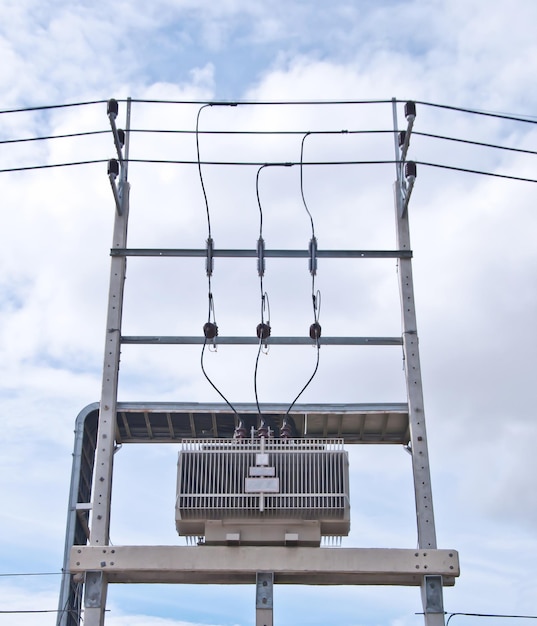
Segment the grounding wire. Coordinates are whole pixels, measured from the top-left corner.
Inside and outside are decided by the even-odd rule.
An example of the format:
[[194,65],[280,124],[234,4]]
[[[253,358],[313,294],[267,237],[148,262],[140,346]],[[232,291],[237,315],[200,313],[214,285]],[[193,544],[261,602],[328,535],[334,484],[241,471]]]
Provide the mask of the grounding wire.
[[[208,234],[207,247],[212,246],[213,241],[212,239],[210,213],[208,199],[203,178],[200,155],[199,136],[199,123],[201,111],[211,105],[207,104],[199,108],[196,119],[196,144],[198,171],[205,203],[206,211]],[[200,360],[201,369],[204,376],[208,382],[238,418],[238,413],[232,404],[211,379],[206,372],[204,364],[204,354],[209,340],[205,332],[205,339],[202,348]],[[217,335],[217,327],[211,281],[212,269],[209,265],[209,257],[208,259],[207,273],[208,281],[208,309],[207,324],[213,323]]]

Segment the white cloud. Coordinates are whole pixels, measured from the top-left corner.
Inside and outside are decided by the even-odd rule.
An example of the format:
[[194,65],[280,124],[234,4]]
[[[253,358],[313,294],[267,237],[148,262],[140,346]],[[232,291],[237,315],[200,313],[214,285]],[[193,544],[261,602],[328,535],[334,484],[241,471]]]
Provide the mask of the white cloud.
[[[220,98],[222,77],[232,67],[243,76],[236,99],[407,98],[519,113],[535,111],[535,95],[529,87],[535,62],[535,4],[498,2],[393,2],[364,7],[340,3],[268,3],[120,2],[106,9],[90,3],[67,4],[59,0],[52,5],[28,1],[3,6],[0,30],[2,108],[114,96],[177,100]],[[445,592],[451,609],[532,610],[531,570],[535,548],[530,536],[536,513],[533,484],[535,313],[534,185],[420,167],[411,205],[416,293],[440,545],[462,549],[463,574],[455,589]],[[4,536],[19,551],[40,532],[43,561],[60,563],[74,417],[83,406],[98,399],[113,206],[104,164],[1,176],[3,216],[0,238],[0,341],[3,420],[2,479]],[[346,170],[305,169],[305,192],[321,246],[393,247],[391,165],[349,176]],[[130,245],[202,247],[208,232],[197,168],[131,164],[132,210]],[[125,333],[198,334],[207,314],[207,284],[202,263],[192,263],[183,274],[176,260],[129,261]],[[403,451],[353,450],[353,545],[414,541],[413,500]],[[322,293],[321,323],[326,334],[343,334],[349,315],[363,334],[400,333],[395,265],[366,263],[353,270],[348,263],[320,263],[317,284]],[[117,455],[115,531],[124,540],[142,541],[149,522],[151,538],[178,541],[173,525],[174,452],[148,451],[148,466],[160,467],[170,492],[157,491],[132,450]],[[199,371],[199,349],[123,347],[122,399],[218,400]],[[348,350],[322,348],[319,374],[303,400],[399,400],[403,394],[400,350],[380,349],[351,361]],[[391,128],[391,105],[358,108],[313,108],[213,107],[200,114],[200,128]],[[204,172],[217,247],[254,247],[259,229],[254,170],[221,171],[205,166]],[[312,233],[301,203],[298,167],[262,171],[260,188],[267,244],[304,248]],[[248,334],[259,320],[259,287],[254,264],[217,260],[213,283],[221,334]],[[535,149],[532,127],[420,106],[414,130]],[[311,323],[311,295],[306,265],[287,270],[271,260],[265,279],[277,334],[300,333]],[[415,159],[535,178],[534,158],[413,136],[410,155]],[[0,116],[1,138],[107,129],[105,104],[90,107]],[[113,156],[111,135],[2,146],[1,167]],[[261,364],[261,399],[290,401],[313,369],[314,350],[273,349]],[[200,135],[201,158],[298,159],[301,138],[220,141]],[[207,369],[232,400],[252,400],[254,350],[223,348],[207,357]],[[337,155],[392,159],[391,137],[311,136],[306,143],[306,160]],[[151,136],[133,134],[132,157],[195,159],[194,137]],[[198,108],[134,104],[134,128],[193,128]],[[120,593],[107,624],[187,624],[167,617],[146,617],[143,607],[127,617]],[[389,590],[404,603],[382,621],[411,625],[419,601],[417,590]],[[55,606],[56,592],[28,593],[29,584],[4,596],[27,606]],[[358,623],[360,610],[382,600],[379,590],[352,590],[362,606],[342,613],[341,624]],[[322,593],[300,589],[300,598],[324,620]],[[227,604],[227,624],[253,612],[253,599],[247,595],[235,614]],[[196,617],[194,595],[184,619],[217,624],[214,617]],[[17,617],[21,624],[53,623],[50,616]],[[327,595],[345,607],[349,591],[342,588]],[[290,590],[281,590],[282,605],[296,612]],[[381,621],[372,608],[362,623]],[[133,475],[142,498],[131,498]],[[146,501],[152,503],[152,518],[144,519]],[[281,373],[291,363],[292,375]]]

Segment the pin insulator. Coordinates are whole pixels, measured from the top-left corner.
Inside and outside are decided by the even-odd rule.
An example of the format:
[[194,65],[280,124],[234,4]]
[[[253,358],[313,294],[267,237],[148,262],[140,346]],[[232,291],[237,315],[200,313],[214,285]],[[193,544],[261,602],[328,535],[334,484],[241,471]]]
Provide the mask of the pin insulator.
[[234,438],[237,439],[243,439],[247,437],[248,433],[246,426],[243,419],[241,418],[234,432]]
[[256,331],[257,337],[260,339],[266,339],[270,337],[271,333],[271,328],[269,324],[261,323],[257,325]]
[[398,143],[399,147],[402,147],[404,145],[406,138],[406,131],[400,131],[398,134]]
[[115,159],[110,159],[108,162],[108,175],[115,177],[119,176],[119,162]]
[[413,177],[415,178],[417,175],[417,170],[416,163],[412,161],[408,161],[405,165],[405,176],[407,179]]
[[121,147],[123,147],[125,143],[125,131],[122,129],[118,129],[117,132],[119,143]]
[[282,425],[280,431],[280,438],[297,438],[298,434],[297,428],[294,419],[288,413],[283,419]]
[[208,339],[213,339],[218,336],[218,328],[216,324],[211,322],[208,322],[204,324],[203,328],[204,336]]
[[415,102],[411,101],[407,101],[404,108],[404,113],[407,120],[411,117],[415,117],[416,115],[416,107]]
[[117,100],[113,99],[110,99],[107,104],[107,114],[115,119],[117,117],[118,111],[118,104]]
[[311,324],[309,331],[309,335],[312,340],[315,340],[321,337],[321,326],[318,322],[314,322],[316,323]]

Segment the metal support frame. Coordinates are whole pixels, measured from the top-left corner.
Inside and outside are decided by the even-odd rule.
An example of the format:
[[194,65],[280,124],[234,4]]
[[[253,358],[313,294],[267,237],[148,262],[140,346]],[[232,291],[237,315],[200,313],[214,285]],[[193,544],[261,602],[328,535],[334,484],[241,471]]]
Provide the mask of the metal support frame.
[[[88,430],[86,421],[95,415],[95,405],[88,406],[77,419],[64,563],[57,626],[79,626],[82,591],[84,585],[84,626],[103,626],[108,584],[118,582],[168,582],[173,583],[256,584],[256,626],[273,626],[273,583],[316,584],[367,584],[412,585],[421,587],[425,626],[444,626],[443,586],[452,585],[459,574],[458,554],[453,550],[437,550],[414,300],[408,215],[407,206],[415,179],[415,166],[405,180],[405,161],[415,114],[407,115],[408,126],[402,144],[398,140],[396,100],[392,101],[397,178],[394,186],[398,249],[390,251],[346,250],[254,250],[215,250],[210,242],[205,250],[131,249],[126,248],[129,205],[128,161],[131,103],[128,99],[124,156],[113,114],[110,120],[120,165],[118,186],[112,181],[116,208],[113,240],[104,363],[98,425]],[[390,415],[397,423],[393,443],[402,436],[407,440],[412,459],[418,538],[418,550],[214,546],[183,548],[175,546],[109,546],[112,473],[115,447],[121,437],[135,441],[176,441],[182,437],[186,410],[195,436],[196,415],[203,421],[210,415],[214,426],[217,413],[210,407],[153,407],[121,406],[117,401],[120,350],[123,343],[146,344],[188,344],[204,342],[200,337],[122,337],[121,332],[124,283],[128,256],[207,257],[207,271],[211,273],[213,257],[258,257],[261,263],[267,257],[310,258],[310,268],[320,258],[398,258],[403,337],[322,337],[319,343],[329,345],[403,345],[408,405],[393,414],[384,406],[380,413],[385,422],[380,431],[375,428],[371,442],[384,442]],[[370,407],[356,413],[360,426],[350,428],[349,442],[368,443],[364,430],[369,414],[379,414],[379,407]],[[155,420],[163,409],[167,419],[167,426],[155,440],[146,411],[155,411]],[[310,342],[307,338],[271,337],[270,343],[297,345]],[[329,422],[324,416],[331,404],[314,414],[312,424],[320,423],[325,437]],[[248,337],[218,337],[219,343],[248,344],[255,340]],[[335,427],[341,432],[346,407],[338,406]],[[137,414],[144,411],[146,430],[138,428]]]

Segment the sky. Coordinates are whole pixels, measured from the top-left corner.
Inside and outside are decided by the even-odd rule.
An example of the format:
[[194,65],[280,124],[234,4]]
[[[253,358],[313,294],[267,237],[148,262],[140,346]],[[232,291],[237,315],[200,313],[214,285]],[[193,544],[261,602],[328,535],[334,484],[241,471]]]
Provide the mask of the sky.
[[[405,99],[419,103],[408,158],[449,168],[420,165],[409,207],[417,312],[438,546],[460,551],[461,577],[444,592],[445,612],[537,616],[537,502],[535,485],[537,310],[536,183],[469,173],[465,169],[537,180],[537,95],[535,91],[537,4],[531,0],[331,0],[236,0],[72,1],[2,0],[0,7],[0,369],[0,626],[55,625],[62,562],[75,417],[100,394],[114,204],[104,163],[6,172],[14,168],[113,158],[112,134],[12,143],[8,140],[109,129],[105,104],[41,109],[35,107],[117,99],[249,102],[335,100],[387,101],[397,97],[400,127]],[[263,169],[256,191],[254,168],[203,168],[215,246],[253,248],[259,234],[258,190],[267,247],[306,248],[312,232],[301,198],[299,167]],[[303,167],[303,189],[321,248],[394,249],[393,195],[394,165]],[[344,547],[413,547],[417,544],[410,458],[401,447],[351,446],[351,532]],[[176,445],[124,446],[115,458],[111,532],[113,544],[184,545],[174,526]],[[196,166],[131,163],[130,247],[204,247],[207,236],[206,209]],[[129,259],[123,334],[199,335],[207,314],[207,281],[202,261]],[[397,336],[401,333],[395,261],[321,262],[316,282],[322,298],[320,321],[325,335],[347,335]],[[106,623],[111,626],[247,626],[254,623],[253,587],[110,586]],[[390,587],[275,587],[275,622],[280,625],[413,626],[422,623],[419,589]],[[351,348],[321,348],[319,371],[302,397],[302,402],[401,402],[406,399],[400,347]],[[200,114],[200,130],[393,130],[391,103],[358,105],[209,107]],[[221,400],[200,372],[200,348],[123,346],[119,400],[216,402]],[[259,280],[252,261],[216,261],[212,287],[221,335],[252,335],[260,316]],[[304,264],[274,260],[268,263],[263,286],[269,295],[273,335],[306,334],[312,320],[311,279]],[[261,360],[257,382],[261,401],[290,403],[313,371],[316,355],[309,347],[274,347]],[[299,161],[301,135],[223,138],[200,134],[200,159]],[[394,160],[392,134],[308,135],[304,160]],[[253,402],[254,347],[241,346],[205,355],[207,371],[225,395],[235,402]],[[193,136],[132,132],[131,158],[196,160]],[[134,104],[132,129],[194,129],[199,105]],[[527,619],[455,616],[451,625],[534,623]],[[528,119],[527,123],[434,106],[430,103]],[[425,136],[433,134],[517,149],[508,151]],[[125,105],[121,102],[118,123],[125,124]]]

